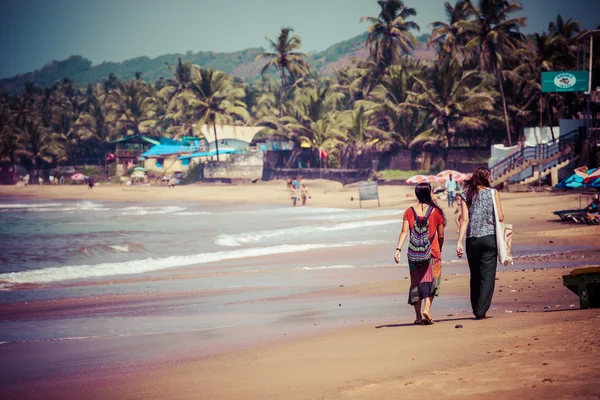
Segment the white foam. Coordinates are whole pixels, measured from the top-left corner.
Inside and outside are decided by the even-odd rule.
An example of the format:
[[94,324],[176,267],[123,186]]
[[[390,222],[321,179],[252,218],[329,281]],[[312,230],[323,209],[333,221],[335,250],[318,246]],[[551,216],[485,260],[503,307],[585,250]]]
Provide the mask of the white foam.
[[354,246],[359,243],[347,242],[338,244],[315,244],[285,245],[261,248],[256,248],[178,256],[173,256],[161,258],[150,258],[139,260],[91,265],[83,265],[55,267],[0,274],[0,280],[13,284],[24,283],[47,283],[61,281],[118,275],[124,275],[137,274],[152,271],[228,260],[279,254],[300,252],[317,249]]
[[246,244],[259,242],[263,240],[286,235],[303,235],[308,237],[315,232],[329,232],[362,228],[392,224],[398,224],[398,220],[377,220],[375,221],[367,221],[347,222],[330,225],[324,225],[302,226],[281,229],[251,232],[231,235],[229,234],[223,234],[216,237],[213,243],[224,246],[239,246]]
[[164,207],[128,207],[123,210],[122,215],[145,215],[166,214],[180,212],[186,209],[185,207],[169,206]]
[[25,204],[10,204],[2,203],[4,204],[0,204],[0,209],[16,209],[14,208],[21,209],[38,208],[59,207],[63,205],[64,204],[60,203],[47,203]]
[[324,220],[328,221],[330,220],[334,221],[357,220],[381,217],[396,216],[402,215],[404,211],[388,210],[377,211],[367,210],[342,210],[346,212],[338,212],[330,214],[320,215],[318,214],[308,215],[292,218],[295,220]]
[[34,208],[27,210],[34,212],[63,212],[84,211],[107,211],[111,208],[102,207],[102,205],[94,203],[88,201],[84,201],[76,204],[74,206],[61,208]]
[[302,270],[319,270],[338,269],[345,269],[354,268],[354,266],[350,265],[330,265],[332,266],[328,266],[308,267],[303,267]]
[[112,249],[117,252],[129,252],[129,245],[109,245],[108,247]]
[[187,212],[175,212],[174,215],[187,216],[206,215],[211,214],[210,212],[206,211],[191,211]]

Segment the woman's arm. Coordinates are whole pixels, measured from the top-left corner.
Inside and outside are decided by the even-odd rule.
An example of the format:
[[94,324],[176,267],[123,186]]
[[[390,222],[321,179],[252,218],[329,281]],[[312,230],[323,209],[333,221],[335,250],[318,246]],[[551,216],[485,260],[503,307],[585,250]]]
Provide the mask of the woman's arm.
[[503,210],[502,207],[500,199],[499,193],[496,189],[495,191],[495,197],[496,203],[498,210],[497,210],[500,223],[501,222],[503,222],[504,218]]
[[438,225],[437,230],[437,235],[440,248],[440,252],[442,248],[444,241],[444,227],[443,223],[442,223]]
[[401,251],[398,249],[401,249],[409,233],[409,223],[406,219],[405,221],[404,219],[402,228],[397,245],[397,247],[395,253],[394,259],[397,264],[399,263]]
[[469,221],[469,217],[468,208],[464,197],[461,203],[461,212],[462,216],[460,223],[459,234],[458,238],[456,252],[457,250],[457,255],[460,259],[464,252],[463,244],[462,243],[465,236]]

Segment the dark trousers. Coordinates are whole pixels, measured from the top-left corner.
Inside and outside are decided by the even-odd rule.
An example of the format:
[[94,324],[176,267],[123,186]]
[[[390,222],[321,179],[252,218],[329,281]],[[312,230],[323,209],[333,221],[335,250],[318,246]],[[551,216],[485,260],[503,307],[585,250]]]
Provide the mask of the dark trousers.
[[470,293],[472,309],[475,317],[480,318],[485,316],[490,307],[494,290],[497,264],[497,248],[495,235],[489,235],[481,237],[466,239],[466,251],[470,272]]

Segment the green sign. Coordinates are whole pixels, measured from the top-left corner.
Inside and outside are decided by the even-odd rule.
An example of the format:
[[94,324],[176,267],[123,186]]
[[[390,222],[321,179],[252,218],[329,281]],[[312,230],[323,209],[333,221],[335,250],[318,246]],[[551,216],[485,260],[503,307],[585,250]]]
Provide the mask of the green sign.
[[378,186],[376,180],[371,182],[358,183],[359,197],[359,205],[362,209],[362,201],[369,200],[378,200],[378,204],[379,206]]
[[553,72],[542,72],[542,82],[541,87],[543,93],[558,92],[587,92],[589,89],[588,82],[589,84],[589,75],[588,71],[557,71]]

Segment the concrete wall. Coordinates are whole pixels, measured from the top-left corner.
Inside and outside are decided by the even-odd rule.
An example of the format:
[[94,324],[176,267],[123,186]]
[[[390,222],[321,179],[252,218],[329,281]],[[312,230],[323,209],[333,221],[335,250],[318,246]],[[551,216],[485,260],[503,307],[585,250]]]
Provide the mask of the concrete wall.
[[287,169],[283,168],[273,168],[265,167],[264,170],[262,179],[265,181],[274,180],[283,180],[296,177],[300,177],[304,179],[323,179],[341,182],[341,183],[345,185],[357,182],[368,180],[372,172],[370,169],[358,170],[330,169],[304,168],[300,169],[296,168],[291,168]]
[[211,162],[207,163],[204,169],[204,178],[208,179],[227,178],[261,179],[263,173],[263,157],[262,153],[250,153],[244,154],[232,155],[229,162]]

